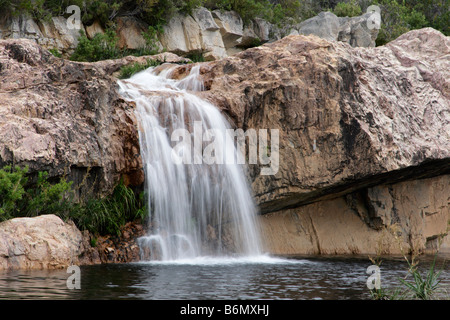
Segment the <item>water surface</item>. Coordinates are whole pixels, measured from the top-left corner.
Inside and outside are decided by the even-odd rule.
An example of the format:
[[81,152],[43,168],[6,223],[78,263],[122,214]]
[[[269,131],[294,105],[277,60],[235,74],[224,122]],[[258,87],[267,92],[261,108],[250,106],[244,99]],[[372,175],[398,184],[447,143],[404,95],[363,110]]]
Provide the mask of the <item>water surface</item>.
[[[81,289],[67,289],[66,282],[69,275],[64,270],[0,271],[0,299],[170,299],[183,300],[212,299],[216,300],[229,299],[233,300],[244,299],[267,299],[274,300],[283,299],[296,300],[301,299],[310,300],[315,299],[336,300],[353,299],[371,299],[366,284],[368,276],[365,269],[372,264],[366,257],[301,257],[279,258],[259,257],[239,259],[201,258],[169,262],[147,262],[85,266],[81,266]],[[384,259],[381,266],[381,275],[382,287],[387,288],[403,287],[398,279],[408,275],[406,262],[400,258]],[[441,289],[450,292],[450,270],[446,262],[441,277]],[[423,273],[428,270],[433,257],[421,257],[419,266]],[[442,269],[444,260],[450,257],[440,255],[437,260],[438,269]],[[449,297],[442,293],[440,299]]]

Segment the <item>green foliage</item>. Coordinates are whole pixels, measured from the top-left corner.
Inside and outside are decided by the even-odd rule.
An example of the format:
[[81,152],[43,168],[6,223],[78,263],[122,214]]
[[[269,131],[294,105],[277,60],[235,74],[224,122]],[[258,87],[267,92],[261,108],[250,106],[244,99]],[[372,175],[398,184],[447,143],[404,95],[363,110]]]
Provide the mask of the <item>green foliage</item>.
[[25,193],[24,186],[28,180],[25,176],[28,170],[28,167],[21,169],[16,166],[13,170],[10,166],[6,166],[2,169],[0,169],[0,221],[10,219],[18,214],[19,214],[19,208],[17,206],[17,202],[22,199]]
[[70,59],[74,61],[84,61],[91,62],[108,59],[115,59],[130,55],[140,56],[147,55],[153,55],[158,53],[157,34],[162,32],[162,27],[160,26],[149,26],[147,31],[141,32],[146,44],[141,48],[133,50],[127,49],[120,49],[118,45],[118,36],[112,27],[106,29],[105,33],[98,33],[91,39],[88,38],[84,32],[80,31],[81,35],[77,46]]
[[146,44],[145,44],[144,48],[141,49],[140,55],[153,55],[158,53],[158,34],[162,34],[163,33],[163,29],[161,25],[156,25],[158,26],[149,26],[147,30],[148,31],[142,32],[142,35],[144,39]]
[[40,172],[39,171],[36,186],[27,190],[27,194],[26,205],[22,207],[22,213],[27,216],[36,216],[46,214],[55,214],[59,215],[62,213],[66,213],[66,210],[70,210],[71,200],[70,194],[72,182],[67,182],[64,177],[60,179],[59,183],[52,184],[47,180],[48,174],[47,172]]
[[138,219],[144,219],[147,211],[142,196],[137,197],[134,192],[120,181],[114,190],[111,196],[101,199],[89,198],[83,202],[78,204],[74,204],[73,209],[67,218],[72,219],[80,230],[88,230],[92,233],[97,234],[120,234],[120,229],[126,222]]
[[356,16],[361,15],[362,11],[360,6],[357,2],[356,0],[350,0],[350,2],[339,2],[335,7],[333,11],[334,14],[339,17],[352,17]]
[[88,61],[90,62],[108,59],[113,59],[121,57],[120,50],[117,45],[118,39],[117,35],[113,29],[108,29],[103,33],[99,33],[95,35],[92,39],[89,39],[84,32],[80,31],[81,33],[78,44],[75,50],[70,59],[76,61]]
[[[408,2],[404,1],[399,2],[396,0],[378,0],[373,2],[373,4],[380,6],[381,12],[382,22],[380,31],[376,41],[377,45],[382,45],[395,39],[402,34],[411,30],[425,27],[431,25],[424,13],[424,8],[418,1],[412,1]],[[448,20],[445,26],[440,25],[439,19],[431,18],[436,20],[437,29],[445,33],[448,32]],[[448,17],[448,0],[447,1],[447,11],[442,13]],[[440,1],[430,1],[435,3]]]
[[193,63],[200,62],[204,62],[205,60],[203,53],[192,53],[187,55],[186,58],[190,59]]
[[129,221],[145,218],[147,212],[143,195],[137,196],[133,190],[124,185],[122,180],[115,188],[111,196],[98,199],[89,195],[82,199],[75,200],[75,191],[71,182],[68,182],[64,176],[56,183],[51,183],[48,179],[48,172],[39,172],[35,184],[28,183],[27,168],[21,169],[17,167],[13,169],[9,166],[5,166],[0,172],[0,221],[25,216],[31,217],[46,214],[54,214],[65,220],[72,220],[82,230],[88,230],[95,234],[118,234],[122,225]]
[[270,15],[271,3],[267,0],[222,0],[220,1],[216,1],[217,8],[224,10],[233,10],[237,12],[241,17],[245,23],[257,17],[265,17]]
[[425,277],[422,277],[421,273],[419,272],[416,264],[407,260],[409,267],[409,271],[413,278],[413,282],[409,282],[404,279],[399,280],[405,285],[412,295],[412,298],[415,299],[428,300],[433,299],[439,286],[440,280],[439,278],[443,270],[436,272],[435,268],[436,260],[436,255]]
[[56,49],[49,49],[49,52],[53,54],[55,57],[61,58],[62,56],[62,54]]
[[150,67],[155,67],[163,63],[163,62],[164,61],[147,59],[146,63],[145,64],[141,64],[137,62],[134,63],[129,65],[124,66],[120,69],[119,78],[122,79],[130,78],[133,75]]

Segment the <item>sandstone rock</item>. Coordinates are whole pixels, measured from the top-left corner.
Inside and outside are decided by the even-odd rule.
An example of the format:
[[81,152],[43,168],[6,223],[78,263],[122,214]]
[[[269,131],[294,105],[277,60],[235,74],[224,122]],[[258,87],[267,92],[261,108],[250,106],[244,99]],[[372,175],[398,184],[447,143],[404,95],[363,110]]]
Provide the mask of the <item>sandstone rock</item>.
[[183,17],[182,23],[184,34],[186,41],[187,51],[190,53],[203,53],[203,44],[200,27],[193,17],[189,16]]
[[137,19],[133,17],[120,17],[116,19],[117,25],[117,34],[119,38],[118,45],[120,48],[137,49],[145,47],[146,43],[144,38],[141,33],[147,31],[148,25]]
[[256,34],[254,25],[253,21],[250,21],[244,26],[243,35],[238,47],[246,48],[261,44],[261,40],[257,34]]
[[210,11],[205,8],[201,7],[194,10],[192,16],[199,26],[202,43],[202,48],[204,53],[204,57],[206,61],[215,60],[221,59],[227,55],[220,31],[219,27],[214,20]]
[[236,12],[232,11],[228,11],[214,10],[212,14],[216,22],[219,27],[222,38],[224,44],[227,49],[235,47],[240,44],[240,41],[243,35],[243,23],[242,19]]
[[82,236],[80,231],[71,223],[65,223],[58,217],[54,215],[44,215],[32,218],[16,218],[0,223],[0,269],[32,269],[55,268],[62,268],[74,264],[78,264],[78,256],[82,251]]
[[[297,27],[299,34],[308,35],[315,35],[330,41],[340,41],[349,43],[352,47],[375,47],[375,43],[379,30],[378,28],[368,28],[369,20],[372,14],[368,13],[354,17],[338,17],[330,12],[321,12],[320,14],[304,21],[300,23]],[[290,32],[295,35],[295,30]]]
[[450,196],[448,189],[450,182],[450,175],[445,175],[438,177],[421,180],[407,181],[395,184],[388,184],[371,188],[343,197],[313,203],[293,209],[288,209],[261,216],[259,220],[264,237],[265,244],[269,251],[278,254],[358,254],[383,255],[407,253],[411,251],[416,253],[434,252],[440,248],[440,243],[448,233],[448,222],[450,218]]
[[353,17],[340,17],[339,20],[340,26],[340,30],[338,35],[337,40],[349,43],[352,47],[375,47],[375,41],[378,35],[379,28],[373,28],[369,29],[369,18],[371,17],[371,13],[367,13],[361,16]]
[[132,105],[122,99],[116,91],[117,87],[116,79],[110,75],[127,63],[139,60],[133,56],[118,60],[112,60],[95,63],[76,63],[57,58],[30,40],[0,40],[0,133],[0,167],[9,164],[14,164],[22,167],[28,165],[33,176],[38,171],[48,171],[50,178],[65,175],[78,185],[88,173],[87,185],[98,194],[109,194],[122,175],[132,184],[139,185],[143,180],[142,166],[139,154],[138,129]]
[[40,45],[48,49],[56,49],[65,57],[69,57],[78,44],[78,39],[80,35],[80,30],[68,28],[67,21],[64,17],[53,17],[48,21],[37,21],[27,16],[22,15],[15,17],[3,16],[0,22],[0,39],[19,39],[23,38],[33,40]]
[[[328,188],[331,193],[360,186],[352,183],[366,185],[387,178],[379,175],[416,166],[424,165],[423,170],[417,169],[417,174],[447,171],[450,146],[448,84],[449,62],[444,58],[448,50],[448,37],[430,29],[422,29],[395,41],[386,47],[372,48],[353,48],[341,42],[329,42],[316,37],[290,36],[279,41],[248,50],[218,62],[205,65],[202,69],[207,90],[202,95],[216,104],[232,119],[238,128],[278,128],[280,133],[280,171],[274,176],[261,176],[257,170],[252,172],[254,191],[263,212],[279,209],[283,207],[307,202],[325,195]],[[425,47],[428,55],[410,52],[408,48],[421,49]],[[418,67],[427,68],[422,74],[435,74],[434,78],[424,79]],[[282,201],[277,205],[275,199],[282,194]],[[414,172],[407,171],[405,175],[414,176]],[[402,47],[406,51],[402,55],[398,52]],[[437,161],[434,165],[425,165],[432,161]],[[437,79],[443,80],[439,86]],[[398,173],[392,176],[403,177]]]
[[[449,187],[436,191],[431,185],[427,188],[429,194],[436,194],[436,198],[412,200],[410,206],[399,205],[396,201],[419,190],[419,182],[409,184],[411,189],[405,189],[388,197],[384,185],[445,175],[450,172],[450,147],[449,62],[446,58],[450,51],[450,39],[434,29],[423,29],[409,32],[384,47],[370,48],[354,48],[342,42],[331,42],[312,36],[288,36],[279,41],[251,49],[219,61],[203,65],[201,71],[204,78],[206,91],[200,94],[222,109],[234,123],[237,128],[278,129],[280,138],[279,155],[280,168],[275,175],[260,175],[262,165],[250,165],[249,173],[256,201],[262,213],[301,209],[310,204],[316,210],[323,204],[315,202],[330,201],[357,192],[372,192],[377,185],[384,193],[372,197],[375,204],[381,196],[384,208],[395,206],[402,221],[412,221],[411,216],[423,216],[413,223],[428,225],[415,232],[412,224],[404,224],[402,234],[418,241],[417,249],[424,250],[426,242],[446,232],[438,226],[448,217]],[[357,213],[357,208],[342,204],[334,211],[330,202],[323,202],[327,209],[323,211],[331,220],[350,209],[375,236],[393,221],[388,209],[373,209],[380,221],[370,221]],[[408,208],[426,208],[433,208],[434,225],[421,211],[412,211]],[[405,240],[413,250],[415,244]]]
[[220,29],[218,25],[216,23],[210,11],[204,7],[200,7],[193,10],[192,15],[199,25],[201,29],[201,30],[210,31],[216,31]]
[[93,247],[91,240],[94,236],[85,230],[83,233],[83,239],[82,252],[79,257],[80,264],[83,265],[99,264],[104,263],[123,263],[136,261],[140,261],[140,251],[136,239],[146,234],[146,231],[141,224],[134,222],[129,222],[121,228],[121,235],[95,236],[96,240]]
[[166,50],[174,53],[183,55],[188,53],[188,48],[186,43],[185,34],[183,26],[183,15],[176,15],[170,19],[168,23],[163,27],[163,32],[160,37],[161,43]]
[[93,39],[94,38],[96,34],[100,34],[104,33],[104,30],[99,21],[95,21],[90,25],[85,27],[86,34],[89,39]]
[[273,27],[272,24],[265,20],[260,18],[256,18],[253,20],[253,24],[255,33],[262,43],[268,42],[270,39],[270,34]]
[[299,33],[305,35],[315,35],[330,41],[337,40],[339,33],[340,29],[340,25],[339,18],[331,12],[321,12],[316,16],[306,20],[300,23],[298,29]]

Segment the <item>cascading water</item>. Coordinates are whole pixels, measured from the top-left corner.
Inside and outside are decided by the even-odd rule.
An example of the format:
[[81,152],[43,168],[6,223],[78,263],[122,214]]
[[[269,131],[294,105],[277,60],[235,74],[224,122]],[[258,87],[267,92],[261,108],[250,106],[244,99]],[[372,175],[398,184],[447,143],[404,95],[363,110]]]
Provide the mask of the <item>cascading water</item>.
[[[149,235],[138,239],[143,259],[160,260],[176,260],[205,256],[248,255],[259,255],[261,251],[258,232],[255,222],[255,208],[242,166],[239,161],[223,163],[207,157],[202,152],[207,144],[212,142],[211,129],[224,133],[231,127],[215,106],[190,92],[203,90],[203,84],[199,79],[199,66],[193,66],[189,75],[181,80],[170,79],[171,72],[176,66],[165,64],[155,68],[150,68],[133,76],[129,80],[119,81],[120,91],[124,97],[135,102],[137,115],[140,123],[140,143],[145,172],[150,216]],[[211,154],[218,158],[221,154],[242,157],[232,140],[222,139],[217,134],[214,141],[215,150]],[[172,138],[180,132],[190,132],[184,143],[179,143]]]

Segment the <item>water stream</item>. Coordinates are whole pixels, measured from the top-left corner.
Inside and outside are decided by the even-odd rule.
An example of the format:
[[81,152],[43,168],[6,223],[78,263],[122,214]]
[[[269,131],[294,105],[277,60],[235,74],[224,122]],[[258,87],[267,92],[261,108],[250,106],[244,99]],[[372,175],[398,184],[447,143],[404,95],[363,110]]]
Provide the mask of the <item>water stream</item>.
[[[203,84],[199,78],[199,66],[193,66],[188,76],[181,80],[171,79],[171,73],[176,66],[165,64],[155,68],[150,68],[133,76],[128,80],[119,82],[121,95],[136,103],[137,116],[140,123],[140,137],[141,153],[144,165],[150,215],[149,235],[138,240],[143,260],[170,260],[187,259],[205,256],[223,256],[236,255],[245,256],[261,254],[259,237],[255,223],[255,208],[242,166],[237,159],[242,156],[233,141],[224,137],[230,125],[216,107],[191,92],[203,90]],[[225,162],[222,157],[231,155],[236,161]]]

